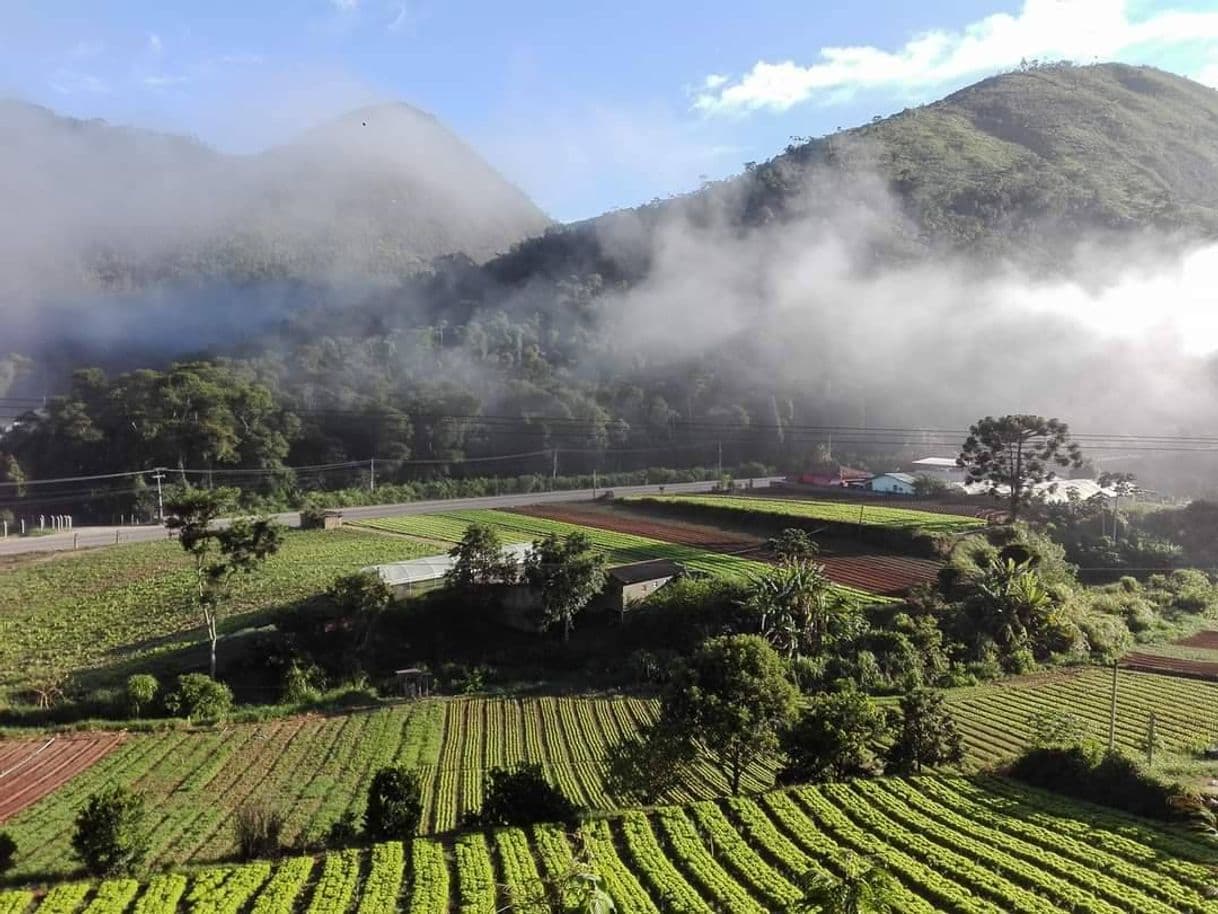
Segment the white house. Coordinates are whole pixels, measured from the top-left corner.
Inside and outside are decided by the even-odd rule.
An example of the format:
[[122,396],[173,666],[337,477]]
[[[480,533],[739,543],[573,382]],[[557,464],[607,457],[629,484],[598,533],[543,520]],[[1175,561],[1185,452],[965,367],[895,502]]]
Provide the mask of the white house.
[[889,494],[911,495],[915,494],[915,476],[906,473],[894,472],[873,476],[868,482],[868,487],[871,491]]

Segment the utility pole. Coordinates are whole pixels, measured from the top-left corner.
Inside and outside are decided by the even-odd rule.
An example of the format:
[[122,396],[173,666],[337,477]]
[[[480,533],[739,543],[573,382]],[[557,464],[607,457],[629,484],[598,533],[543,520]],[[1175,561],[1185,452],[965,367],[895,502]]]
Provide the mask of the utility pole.
[[1152,710],[1149,715],[1148,723],[1147,742],[1147,761],[1148,765],[1153,765],[1155,744],[1156,716]]
[[1118,660],[1114,658],[1113,663],[1113,673],[1111,693],[1110,720],[1109,737],[1108,746],[1109,752],[1115,750],[1116,727],[1117,721],[1117,706]]
[[164,524],[163,504],[162,481],[166,476],[164,468],[159,467],[154,470],[153,478],[156,482],[157,486],[157,514],[158,522]]
[[721,441],[717,441],[717,476],[722,478],[723,474],[722,445]]
[[596,499],[597,495],[597,472],[596,468],[593,468],[592,475],[593,479],[592,488],[593,499]]
[[375,491],[375,457],[370,458],[370,465],[369,488],[370,491]]
[[558,473],[558,448],[552,448],[552,479],[556,480]]

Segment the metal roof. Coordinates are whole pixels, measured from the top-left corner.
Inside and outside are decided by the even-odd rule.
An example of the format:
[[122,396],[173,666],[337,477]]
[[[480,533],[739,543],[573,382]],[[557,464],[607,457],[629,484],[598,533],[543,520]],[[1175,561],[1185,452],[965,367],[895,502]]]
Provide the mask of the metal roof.
[[[361,570],[376,572],[388,586],[400,586],[442,579],[456,564],[455,559],[447,554],[438,555],[368,567]],[[520,564],[531,548],[531,543],[519,543],[505,546],[502,555]]]
[[607,574],[616,582],[625,585],[675,577],[683,572],[682,566],[672,561],[665,559],[653,560],[618,566],[608,569]]
[[872,480],[886,477],[895,479],[910,485],[915,484],[916,478],[910,474],[899,472],[891,472],[874,475],[876,476],[871,477]]

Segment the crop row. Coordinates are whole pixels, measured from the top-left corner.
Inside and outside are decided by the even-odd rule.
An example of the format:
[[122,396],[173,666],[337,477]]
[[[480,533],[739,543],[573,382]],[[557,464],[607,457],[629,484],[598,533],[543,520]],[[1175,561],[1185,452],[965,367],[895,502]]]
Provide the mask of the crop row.
[[[15,877],[66,876],[72,872],[69,842],[75,812],[91,792],[113,781],[144,791],[151,817],[150,863],[158,865],[215,860],[232,853],[232,811],[251,799],[270,803],[286,813],[285,839],[320,837],[343,812],[361,813],[366,787],[377,767],[401,763],[421,771],[425,789],[425,833],[453,829],[463,812],[480,808],[487,770],[532,761],[575,802],[595,809],[612,810],[619,802],[606,788],[603,759],[608,747],[653,719],[655,703],[635,698],[536,698],[432,699],[339,717],[292,718],[210,731],[131,734],[116,751],[7,823],[22,850]],[[1028,717],[1036,711],[1066,708],[1089,724],[1093,737],[1106,735],[1112,678],[1102,670],[1037,676],[948,693],[948,701],[963,732],[970,762],[985,763],[1018,751],[1031,737]],[[1118,682],[1118,742],[1133,749],[1143,737],[1150,712],[1156,714],[1158,735],[1168,750],[1212,740],[1218,728],[1218,684],[1121,671]],[[694,765],[668,801],[712,800],[729,792],[722,773],[707,763]],[[757,764],[745,774],[745,791],[762,791],[772,783],[773,770]]]
[[720,495],[648,495],[625,497],[623,502],[644,506],[686,506],[779,519],[793,518],[859,526],[887,527],[897,529],[918,529],[939,532],[958,532],[985,525],[985,521],[975,517],[893,507],[880,504]]
[[724,801],[631,812],[590,821],[573,836],[552,826],[463,834],[443,842],[432,839],[327,854],[314,885],[307,884],[311,861],[291,858],[273,869],[265,863],[200,871],[192,877],[156,876],[140,892],[128,881],[62,884],[36,903],[28,892],[0,892],[0,914],[49,914],[84,910],[107,914],[251,910],[257,914],[403,911],[409,914],[490,914],[499,909],[527,910],[546,895],[545,879],[560,887],[578,855],[590,865],[623,914],[739,912],[751,914],[783,909],[801,895],[797,885],[809,874],[842,872],[844,853],[865,854],[881,861],[902,886],[896,909],[917,914],[945,911],[978,914],[1051,914],[1055,912],[1212,914],[1218,905],[1209,895],[1208,849],[1190,837],[1115,814],[1108,815],[993,778],[928,776],[799,788]]
[[[1038,713],[1066,711],[1077,718],[1094,738],[1106,738],[1110,724],[1112,689],[1112,672],[1089,668],[1066,674],[1047,674],[947,693],[948,701],[960,726],[969,756],[974,762],[989,763],[1018,753],[1032,738],[1031,718]],[[1156,736],[1166,748],[1177,750],[1199,742],[1212,740],[1218,729],[1218,684],[1154,674],[1120,670],[1117,681],[1117,743],[1127,750],[1136,751],[1143,745],[1151,713],[1156,717]]]

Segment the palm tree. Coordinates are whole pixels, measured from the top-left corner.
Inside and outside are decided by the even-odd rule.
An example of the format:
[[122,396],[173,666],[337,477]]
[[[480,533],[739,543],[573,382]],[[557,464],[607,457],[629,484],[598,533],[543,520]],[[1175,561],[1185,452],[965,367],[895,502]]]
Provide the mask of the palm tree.
[[797,560],[785,564],[757,581],[755,589],[744,605],[756,616],[760,632],[788,661],[806,652],[818,654],[828,639],[835,616],[844,608],[843,602],[834,590],[821,565],[805,560]]
[[847,852],[840,860],[842,874],[837,876],[809,871],[799,885],[804,894],[786,910],[791,914],[892,914],[896,909],[896,901],[902,889],[897,880],[873,858],[866,858]]

